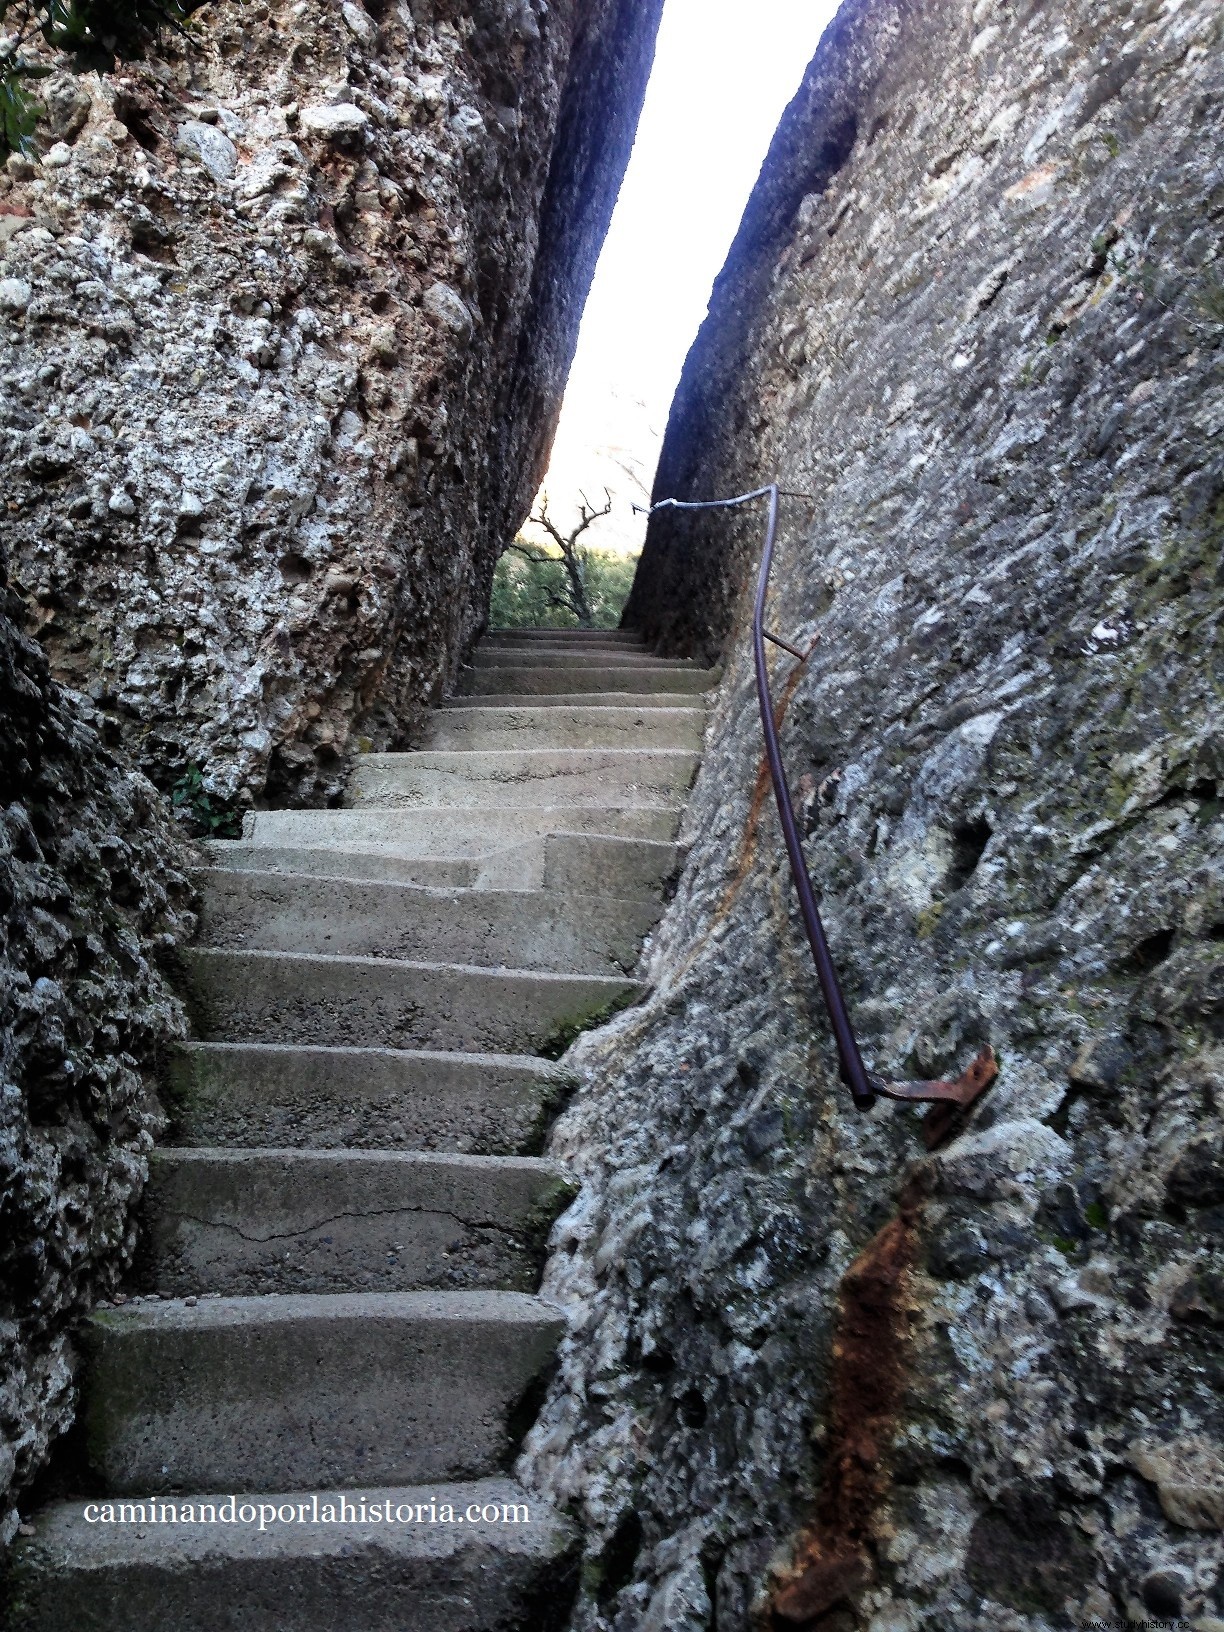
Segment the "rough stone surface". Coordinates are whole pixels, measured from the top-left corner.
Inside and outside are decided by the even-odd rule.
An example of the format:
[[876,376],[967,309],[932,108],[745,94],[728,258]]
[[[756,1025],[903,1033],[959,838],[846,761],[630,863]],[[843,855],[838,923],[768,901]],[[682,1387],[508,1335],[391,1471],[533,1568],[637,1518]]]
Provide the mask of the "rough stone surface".
[[164,1121],[149,1080],[162,1047],[184,1031],[180,1009],[159,966],[193,925],[181,843],[153,785],[117,761],[102,745],[87,706],[49,680],[44,654],[19,628],[20,605],[5,584],[0,558],[0,1315],[0,1543],[9,1540],[17,1523],[12,1501],[44,1459],[49,1443],[70,1422],[74,1404],[74,1330],[98,1297],[108,1295],[131,1258],[135,1232],[130,1212],[147,1176],[147,1154]]
[[652,998],[573,1051],[587,1078],[551,1147],[587,1188],[557,1227],[545,1293],[569,1304],[575,1326],[523,1469],[591,1526],[581,1627],[1016,1632],[1179,1615],[1203,1630],[1220,1626],[1221,1112],[1224,1108],[1220,648],[1224,430],[1220,10],[1215,3],[851,2],[828,34],[782,127],[681,385],[656,492],[698,498],[741,492],[775,475],[818,498],[787,505],[770,623],[816,652],[794,687],[782,738],[813,871],[868,1062],[894,1076],[954,1073],[987,1041],[1000,1053],[1003,1076],[961,1137],[925,1156],[914,1112],[885,1104],[860,1117],[840,1087],[766,781],[746,637],[749,587],[763,516],[655,520],[628,618],[668,653],[729,663],[682,837],[693,852],[651,955]]
[[107,73],[47,80],[43,159],[0,171],[0,453],[15,579],[58,676],[86,691],[161,786],[196,765],[221,799],[321,803],[338,793],[347,752],[363,737],[386,747],[408,739],[484,620],[495,555],[525,514],[543,465],[587,287],[632,139],[662,1],[420,0],[389,7],[220,3],[198,13],[188,40],[167,31],[154,58]]

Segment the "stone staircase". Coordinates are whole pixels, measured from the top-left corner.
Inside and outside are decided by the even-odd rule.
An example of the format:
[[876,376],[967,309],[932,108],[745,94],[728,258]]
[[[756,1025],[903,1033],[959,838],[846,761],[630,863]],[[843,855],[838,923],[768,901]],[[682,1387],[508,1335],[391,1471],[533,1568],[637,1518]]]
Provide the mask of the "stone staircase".
[[[563,1322],[537,1295],[547,1230],[573,1189],[539,1150],[570,1082],[556,1058],[580,1028],[637,995],[632,972],[678,859],[673,840],[700,748],[710,671],[653,657],[627,634],[535,630],[488,636],[420,752],[364,756],[344,810],[259,812],[240,842],[212,844],[198,944],[186,954],[196,1037],[174,1063],[169,1090],[178,1142],[153,1152],[135,1295],[92,1316],[85,1333],[82,1497],[44,1509],[14,1553],[6,1625],[16,1632],[292,1632],[360,1627],[361,1632],[542,1632],[565,1623],[579,1548],[572,1526],[518,1489],[507,1472],[539,1398]],[[267,1523],[181,1521],[234,1495],[237,1510],[277,1509]],[[142,1504],[136,1523],[84,1522],[85,1501],[100,1520],[121,1501]],[[323,1523],[315,1499],[352,1510]]]

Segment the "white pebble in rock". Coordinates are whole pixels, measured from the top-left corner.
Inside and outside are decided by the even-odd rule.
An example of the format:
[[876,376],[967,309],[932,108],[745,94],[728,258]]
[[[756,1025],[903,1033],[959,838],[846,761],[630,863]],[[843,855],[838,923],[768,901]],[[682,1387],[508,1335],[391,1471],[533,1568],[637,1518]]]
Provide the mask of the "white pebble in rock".
[[42,157],[42,162],[44,169],[57,169],[67,167],[72,161],[72,151],[67,143],[62,141],[54,144]]
[[131,517],[135,515],[137,508],[133,497],[124,490],[120,489],[113,494],[108,503],[108,508],[112,513],[125,517]]
[[326,136],[335,136],[357,133],[369,123],[368,115],[354,104],[342,103],[341,104],[316,106],[303,109],[300,115],[300,124],[305,130]]
[[474,326],[472,315],[461,295],[449,284],[437,281],[425,293],[422,303],[425,310],[449,329],[458,344],[466,345],[472,337]]
[[344,21],[352,33],[365,44],[372,45],[376,38],[376,29],[373,21],[365,10],[348,0],[344,0],[341,10]]
[[196,1307],[198,1303],[198,1298],[194,1295],[189,1295],[184,1300],[185,1306],[190,1308],[192,1307]]
[[18,278],[0,279],[0,309],[15,312],[24,311],[29,305],[32,298],[32,287],[27,281]]
[[216,127],[199,121],[188,121],[181,128],[176,141],[176,149],[185,156],[198,159],[217,181],[227,181],[234,177],[237,166],[237,149],[229,137]]

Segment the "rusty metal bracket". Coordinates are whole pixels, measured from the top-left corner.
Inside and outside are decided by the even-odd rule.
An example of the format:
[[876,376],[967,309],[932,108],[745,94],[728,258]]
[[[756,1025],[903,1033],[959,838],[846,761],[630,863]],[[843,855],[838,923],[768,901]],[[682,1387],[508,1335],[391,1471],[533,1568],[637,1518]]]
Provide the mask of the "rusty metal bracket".
[[733,508],[768,498],[768,515],[753,612],[754,662],[762,730],[779,819],[811,951],[838,1052],[841,1077],[859,1110],[869,1109],[878,1097],[934,1105],[923,1130],[929,1147],[939,1142],[997,1077],[998,1067],[992,1050],[987,1046],[955,1081],[889,1081],[865,1067],[817,905],[783,763],[770,685],[765,645],[767,639],[805,663],[815,646],[815,640],[806,653],[765,629],[764,620],[778,527],[781,496],[812,499],[813,495],[781,489],[775,482],[730,499],[688,502],[669,497],[650,506],[647,515],[666,508],[693,511]]
[[813,640],[806,651],[801,650],[781,637],[768,630],[763,630],[763,638],[797,658],[801,664],[808,660],[819,641],[819,633]]

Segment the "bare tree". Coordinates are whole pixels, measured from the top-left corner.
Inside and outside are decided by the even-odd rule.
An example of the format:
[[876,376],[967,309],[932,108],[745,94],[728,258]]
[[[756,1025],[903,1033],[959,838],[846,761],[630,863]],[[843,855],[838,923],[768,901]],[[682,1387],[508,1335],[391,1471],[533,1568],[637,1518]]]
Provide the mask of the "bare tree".
[[[572,614],[582,627],[594,627],[594,613],[588,591],[585,548],[579,541],[593,524],[612,512],[612,497],[605,488],[605,506],[597,510],[582,493],[577,525],[566,535],[549,517],[547,493],[541,495],[539,510],[530,517],[531,522],[548,534],[559,550],[565,576],[559,590],[546,585],[544,592],[549,606]],[[507,547],[533,563],[540,564],[555,560],[542,548],[520,538]]]

